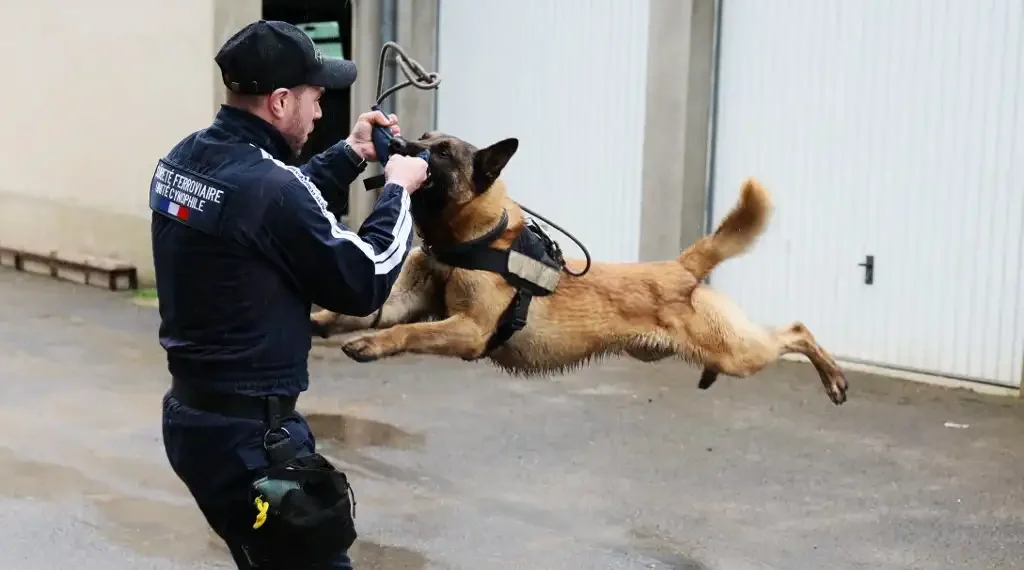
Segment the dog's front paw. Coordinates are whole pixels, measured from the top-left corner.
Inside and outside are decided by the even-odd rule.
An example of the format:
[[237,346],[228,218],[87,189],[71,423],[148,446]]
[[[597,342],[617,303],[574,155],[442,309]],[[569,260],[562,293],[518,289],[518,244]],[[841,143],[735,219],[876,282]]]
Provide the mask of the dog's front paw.
[[383,356],[383,352],[380,346],[374,341],[372,337],[362,337],[354,339],[343,345],[342,349],[345,354],[352,359],[358,362],[365,363],[377,360]]

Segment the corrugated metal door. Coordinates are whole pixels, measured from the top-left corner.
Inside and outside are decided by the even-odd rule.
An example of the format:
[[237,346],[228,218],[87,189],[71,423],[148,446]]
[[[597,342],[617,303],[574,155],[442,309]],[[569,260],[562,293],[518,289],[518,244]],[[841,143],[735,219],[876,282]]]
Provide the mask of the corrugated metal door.
[[[734,296],[758,321],[777,325],[794,319],[803,320],[829,350],[849,359],[1019,387],[1024,335],[1022,259],[1024,255],[1024,94],[1020,90],[1024,60],[1024,2],[1013,0],[967,2],[955,0],[723,0],[712,193],[714,222],[722,218],[744,176],[756,175],[770,186],[776,198],[776,215],[763,241],[746,257],[725,263],[712,277],[713,284]],[[875,256],[874,284],[864,284],[866,255]]]
[[[582,241],[597,261],[634,261],[638,258],[643,134],[645,106],[648,2],[612,0],[440,0],[438,70],[443,79],[438,91],[437,128],[482,147],[507,137],[518,137],[520,148],[503,175],[513,198],[562,226]],[[574,242],[554,232],[567,256],[581,254]]]

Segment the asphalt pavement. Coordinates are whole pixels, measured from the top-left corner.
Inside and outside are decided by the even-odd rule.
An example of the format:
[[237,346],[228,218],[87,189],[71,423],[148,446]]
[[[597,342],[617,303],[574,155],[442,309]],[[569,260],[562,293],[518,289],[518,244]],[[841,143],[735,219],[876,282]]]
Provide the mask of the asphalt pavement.
[[[809,365],[783,361],[747,381],[722,377],[708,392],[696,390],[699,372],[678,361],[646,364],[614,359],[562,377],[525,380],[504,375],[488,364],[407,356],[370,364],[352,363],[334,346],[316,346],[311,357],[312,386],[298,406],[314,426],[322,451],[349,474],[355,488],[360,539],[353,553],[357,570],[490,569],[859,570],[1024,570],[1024,401],[849,372],[849,402],[833,407]],[[131,296],[0,269],[0,570],[120,569],[168,570],[234,568],[167,464],[160,439],[160,400],[169,380],[156,336],[157,311],[132,302]]]

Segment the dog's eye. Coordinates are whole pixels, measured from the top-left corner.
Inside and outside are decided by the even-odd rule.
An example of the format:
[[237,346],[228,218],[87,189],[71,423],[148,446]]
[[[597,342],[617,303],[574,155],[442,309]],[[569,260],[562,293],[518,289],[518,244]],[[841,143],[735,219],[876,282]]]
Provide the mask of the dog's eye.
[[436,154],[441,157],[444,158],[449,158],[451,157],[449,149],[446,147],[441,147],[441,148],[437,150]]

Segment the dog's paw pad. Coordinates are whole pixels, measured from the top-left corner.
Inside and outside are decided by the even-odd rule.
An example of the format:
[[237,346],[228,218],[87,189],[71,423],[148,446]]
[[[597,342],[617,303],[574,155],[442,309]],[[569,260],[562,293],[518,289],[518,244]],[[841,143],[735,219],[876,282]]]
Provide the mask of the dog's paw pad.
[[835,405],[841,405],[847,401],[848,383],[844,375],[840,375],[833,379],[826,388],[829,397]]
[[375,344],[368,339],[356,339],[347,343],[342,347],[342,351],[350,358],[358,362],[370,362],[376,360],[380,357],[380,352]]

